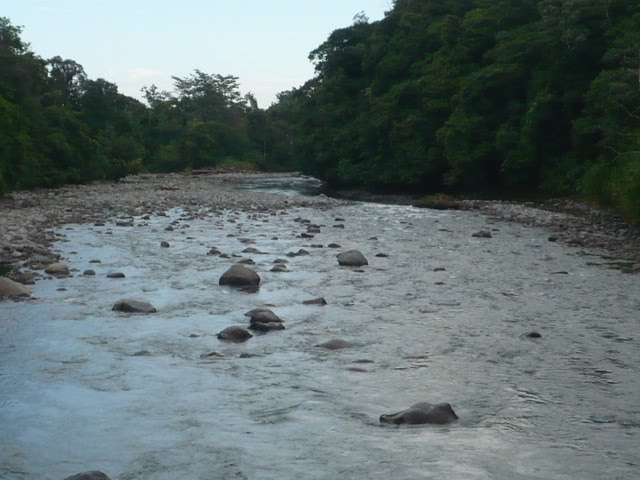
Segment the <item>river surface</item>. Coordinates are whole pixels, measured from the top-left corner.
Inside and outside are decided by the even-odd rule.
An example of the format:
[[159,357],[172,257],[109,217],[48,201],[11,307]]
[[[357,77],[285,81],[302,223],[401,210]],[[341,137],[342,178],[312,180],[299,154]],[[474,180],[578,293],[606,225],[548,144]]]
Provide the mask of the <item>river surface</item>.
[[[100,469],[117,480],[306,479],[640,479],[640,277],[592,265],[600,260],[580,250],[547,241],[550,232],[516,224],[492,223],[490,218],[474,212],[441,212],[391,205],[352,203],[324,210],[304,209],[259,213],[175,209],[132,227],[73,225],[60,229],[57,248],[78,272],[71,278],[40,280],[34,287],[35,301],[0,303],[0,479],[61,479],[81,471]],[[448,426],[381,427],[378,417],[421,401],[450,402],[461,420]],[[244,311],[267,304],[285,320],[286,330],[255,336],[243,344],[222,343],[215,334],[229,325],[249,325]],[[235,260],[206,255],[210,248],[254,259],[262,281],[259,292],[249,293],[218,285],[218,278]],[[120,298],[146,299],[159,310],[155,315],[113,313],[111,306]],[[337,266],[336,252],[359,248],[370,262],[360,269]],[[314,345],[337,338],[354,343],[353,348],[329,352]],[[299,219],[326,226],[312,240],[297,237],[306,227]],[[269,273],[275,258],[288,258],[290,273]],[[302,305],[302,300],[325,296],[325,307]],[[484,239],[470,236],[479,229],[491,230],[494,238]],[[125,279],[106,279],[109,271],[125,272]],[[308,249],[310,255],[286,257],[286,252]],[[532,329],[543,335],[539,340],[525,337]],[[241,253],[249,245],[266,254]],[[81,275],[88,267],[96,271],[94,278]],[[170,248],[160,248],[160,240],[170,241]],[[343,248],[326,248],[331,241]],[[200,358],[211,351],[221,355]]]

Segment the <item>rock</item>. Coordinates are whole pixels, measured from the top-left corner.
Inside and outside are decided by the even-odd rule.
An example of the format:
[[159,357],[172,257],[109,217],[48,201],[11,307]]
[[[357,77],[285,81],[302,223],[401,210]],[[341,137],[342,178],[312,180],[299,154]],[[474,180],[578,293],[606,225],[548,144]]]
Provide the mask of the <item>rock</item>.
[[443,267],[437,267],[432,271],[437,272],[443,272],[447,270]]
[[527,338],[541,338],[542,336],[539,332],[535,331],[530,331],[532,332],[528,332],[526,335]]
[[254,271],[242,265],[236,264],[228,269],[219,279],[219,285],[251,286],[259,285],[260,281],[259,275]]
[[107,274],[107,278],[125,278],[125,274],[121,272],[111,272]]
[[305,305],[317,305],[321,306],[328,305],[326,301],[323,297],[319,297],[317,298],[303,301],[304,306]]
[[104,473],[100,471],[90,471],[81,473],[68,477],[63,480],[110,480],[110,478]]
[[385,253],[379,253],[375,255],[376,257],[381,258],[385,258],[389,257],[389,255]]
[[353,266],[357,267],[365,265],[368,265],[368,261],[360,251],[356,250],[349,250],[341,253],[337,256],[338,262],[341,266]]
[[244,328],[237,326],[231,326],[224,329],[217,334],[217,338],[224,341],[230,341],[238,343],[243,342],[249,339],[253,336],[249,331]]
[[334,224],[332,227],[332,228],[336,228],[343,229],[345,228],[345,225],[343,224]]
[[244,315],[248,317],[251,317],[256,314],[260,312],[269,312],[273,313],[271,309],[264,307],[257,307],[245,313]]
[[346,341],[339,339],[335,339],[324,343],[316,345],[316,347],[322,348],[330,350],[337,350],[349,348],[353,346],[352,344]]
[[241,251],[244,253],[260,254],[264,253],[262,252],[256,248],[252,247],[248,247]]
[[250,323],[254,323],[259,322],[263,323],[276,322],[282,323],[284,321],[280,317],[270,310],[261,310],[263,311],[258,311],[250,315]]
[[330,243],[329,245],[328,243],[328,248],[341,248],[341,245],[340,245],[336,243]]
[[95,271],[91,269],[88,269],[83,272],[84,277],[85,276],[95,276],[96,274],[96,272]]
[[276,259],[272,262],[275,264],[285,264],[289,263],[288,260],[284,259]]
[[386,423],[390,423],[398,425],[403,424],[437,424],[441,425],[450,423],[455,421],[459,418],[454,411],[449,403],[442,403],[434,405],[427,402],[420,402],[405,410],[392,414],[384,414],[380,416],[380,422]]
[[246,265],[255,265],[255,261],[253,259],[247,258],[248,259],[243,259],[237,262],[237,264]]
[[287,267],[283,264],[277,264],[271,268],[270,271],[273,272],[287,272],[289,271]]
[[211,256],[216,255],[220,255],[222,252],[216,248],[214,247],[212,247],[207,253],[207,255]]
[[45,272],[52,275],[59,276],[69,275],[69,267],[65,263],[61,262],[57,262],[50,264],[45,268]]
[[314,238],[314,235],[309,233],[303,232],[300,234],[300,238]]
[[167,241],[161,241],[160,246],[163,248],[169,248],[170,246],[169,242]]
[[0,298],[31,297],[31,291],[25,287],[21,284],[10,279],[5,277],[0,277]]
[[131,313],[154,313],[158,311],[149,303],[144,301],[129,299],[123,299],[118,301],[113,305],[112,310],[117,311]]
[[101,263],[101,260],[97,259],[93,259],[88,262],[90,263],[97,264]]
[[555,235],[552,235],[548,237],[548,241],[551,242],[557,242],[559,238],[559,237]]
[[551,272],[551,275],[568,275],[568,272],[566,271],[554,271],[556,272]]
[[21,284],[26,285],[31,285],[35,284],[35,277],[36,275],[32,272],[20,272],[12,276],[12,280]]
[[492,238],[492,236],[491,232],[484,230],[483,230],[472,234],[472,237],[479,238]]
[[208,353],[202,354],[200,356],[201,359],[205,359],[210,358],[208,359],[215,358],[220,358],[224,357],[224,354],[221,353],[216,351],[213,351]]
[[265,332],[276,330],[283,330],[286,328],[282,322],[269,322],[265,323],[261,322],[252,322],[249,327],[250,329]]

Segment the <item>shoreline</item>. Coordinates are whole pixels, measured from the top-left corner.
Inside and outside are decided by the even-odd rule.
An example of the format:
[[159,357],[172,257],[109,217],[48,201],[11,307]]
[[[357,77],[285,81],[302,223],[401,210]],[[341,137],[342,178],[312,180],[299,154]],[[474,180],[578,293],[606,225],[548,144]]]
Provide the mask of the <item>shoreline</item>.
[[[232,186],[252,178],[309,178],[297,173],[242,173],[198,172],[198,174],[143,174],[127,177],[118,182],[101,182],[85,185],[70,185],[55,189],[13,192],[0,199],[0,266],[17,274],[22,267],[59,260],[51,249],[56,238],[51,229],[68,224],[105,222],[111,219],[124,220],[121,226],[132,226],[130,217],[154,214],[174,207],[229,209],[256,211],[272,211],[296,207],[328,208],[353,200],[410,205],[416,203],[408,196],[358,195],[354,192],[346,197],[333,198],[323,195],[304,197],[277,195],[256,190],[240,190]],[[570,200],[554,199],[539,203],[495,200],[459,200],[459,209],[485,214],[493,221],[512,222],[549,229],[550,240],[588,249],[607,260],[602,265],[629,273],[640,272],[640,227],[631,224],[614,211]]]

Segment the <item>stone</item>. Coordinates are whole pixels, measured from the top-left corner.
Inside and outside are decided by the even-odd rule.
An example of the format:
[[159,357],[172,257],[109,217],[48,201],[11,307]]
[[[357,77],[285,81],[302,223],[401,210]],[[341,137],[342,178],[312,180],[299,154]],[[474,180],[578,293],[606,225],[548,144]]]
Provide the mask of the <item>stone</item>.
[[552,235],[548,237],[548,241],[551,242],[557,242],[559,238],[559,237],[555,235]]
[[379,253],[375,255],[376,257],[381,258],[388,258],[389,256],[388,254],[384,253]]
[[21,284],[26,285],[31,285],[35,284],[35,276],[36,276],[33,272],[25,271],[26,272],[21,272],[14,275],[13,275],[11,279]]
[[341,248],[341,245],[340,245],[336,243],[331,243],[326,246],[329,248]]
[[317,298],[303,301],[304,306],[305,305],[317,305],[321,306],[328,305],[326,301],[323,297],[319,297]]
[[111,272],[107,274],[107,278],[125,278],[125,274],[121,272]]
[[69,267],[65,263],[61,262],[50,263],[45,269],[45,272],[52,275],[59,276],[69,275]]
[[491,232],[484,230],[482,230],[472,234],[472,237],[479,238],[492,238],[492,236]]
[[353,266],[357,267],[365,265],[368,265],[368,261],[360,251],[356,250],[349,250],[341,253],[337,256],[338,262],[341,266]]
[[282,322],[266,322],[268,323],[260,322],[254,322],[250,324],[249,329],[258,331],[267,332],[275,330],[283,330],[286,328]]
[[169,248],[170,246],[169,242],[167,241],[161,241],[160,244],[161,247],[164,248]]
[[270,271],[273,272],[287,272],[289,271],[287,267],[283,264],[277,264],[271,268]]
[[0,298],[8,298],[27,297],[31,297],[31,291],[25,287],[21,284],[10,279],[5,277],[0,277]]
[[84,277],[85,276],[95,276],[96,274],[96,272],[95,271],[91,269],[88,269],[83,272]]
[[131,313],[154,313],[158,311],[149,303],[145,301],[130,299],[123,299],[118,301],[113,305],[112,310],[117,311]]
[[276,322],[282,323],[284,321],[280,317],[270,310],[261,310],[263,311],[258,311],[250,315],[250,323],[254,323],[259,322],[263,323]]
[[346,341],[339,339],[334,339],[321,344],[317,344],[316,347],[322,348],[330,350],[337,350],[349,348],[353,346],[352,344]]
[[237,326],[231,326],[224,329],[217,334],[217,338],[224,341],[229,341],[238,343],[243,342],[253,337],[253,335],[247,330],[241,327]]
[[256,272],[242,265],[236,264],[230,267],[219,279],[219,285],[246,286],[256,286],[260,284],[260,277]]
[[391,414],[384,414],[380,416],[380,422],[385,423],[389,423],[397,425],[404,424],[408,424],[412,425],[419,424],[434,424],[441,425],[448,424],[455,421],[459,418],[454,411],[449,403],[442,403],[434,405],[427,402],[420,402],[403,411]]
[[250,310],[244,314],[245,316],[250,317],[251,317],[260,312],[269,312],[273,313],[271,309],[264,307],[257,307],[255,308]]
[[110,480],[110,478],[104,473],[100,471],[89,471],[87,472],[79,473],[75,475],[68,477],[63,480]]
[[539,332],[533,331],[529,332],[526,335],[527,338],[541,338],[542,336]]

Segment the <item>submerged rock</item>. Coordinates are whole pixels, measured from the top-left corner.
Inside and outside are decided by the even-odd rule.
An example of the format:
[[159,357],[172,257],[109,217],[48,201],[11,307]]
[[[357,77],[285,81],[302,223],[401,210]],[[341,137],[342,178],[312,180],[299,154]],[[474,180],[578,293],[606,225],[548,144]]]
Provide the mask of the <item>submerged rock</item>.
[[380,422],[386,423],[390,423],[398,425],[403,424],[447,424],[455,421],[459,418],[454,411],[449,403],[442,403],[434,405],[427,402],[420,402],[405,410],[392,414],[384,414],[380,416]]
[[479,238],[492,238],[492,236],[491,232],[484,230],[482,230],[472,234],[472,237]]
[[344,252],[340,253],[337,257],[339,264],[343,266],[353,266],[357,267],[365,265],[368,265],[368,261],[360,251],[356,250],[351,250]]
[[337,350],[349,348],[353,346],[351,343],[340,339],[335,339],[324,343],[316,345],[316,347],[322,348],[330,350]]
[[302,303],[305,305],[317,305],[322,306],[327,305],[327,304],[326,300],[322,297],[318,297],[318,298],[308,300],[304,300]]
[[145,301],[136,300],[132,299],[123,299],[118,301],[113,305],[112,310],[117,311],[131,313],[154,313],[158,311],[149,303]]
[[244,286],[259,285],[260,281],[259,275],[254,271],[242,265],[236,264],[228,269],[219,279],[219,285],[229,285]]
[[81,473],[68,477],[63,480],[110,480],[110,478],[104,473],[100,471],[90,471]]

